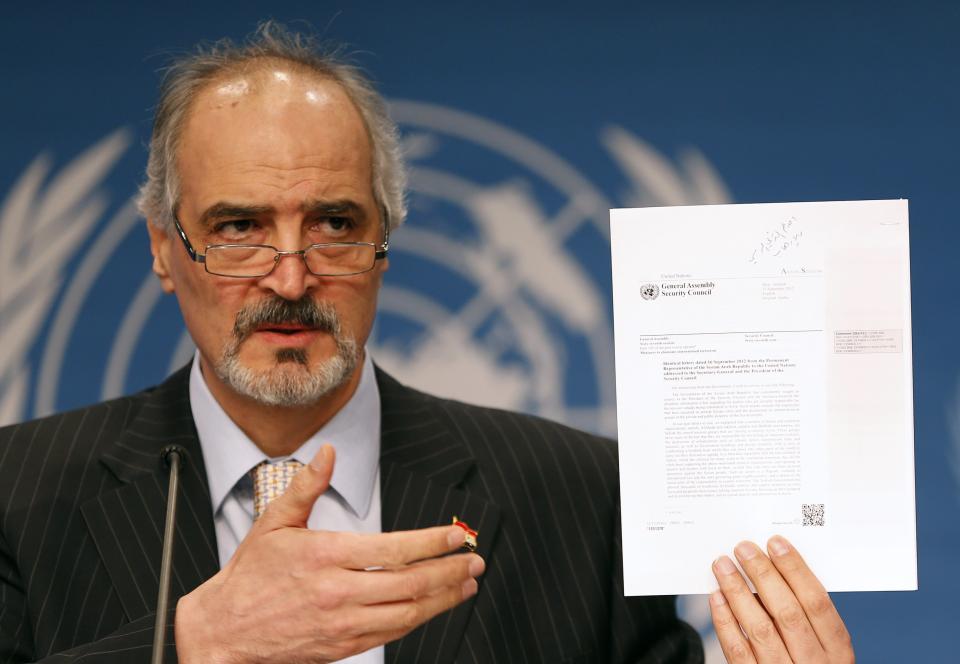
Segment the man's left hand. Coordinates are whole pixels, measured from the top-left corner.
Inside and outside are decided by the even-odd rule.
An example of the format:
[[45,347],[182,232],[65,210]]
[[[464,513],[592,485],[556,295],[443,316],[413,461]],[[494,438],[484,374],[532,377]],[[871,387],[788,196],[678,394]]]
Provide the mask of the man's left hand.
[[713,622],[724,654],[730,664],[787,662],[806,663],[852,664],[855,658],[849,634],[830,597],[796,550],[783,537],[775,536],[768,543],[768,556],[751,542],[741,542],[735,549],[736,558],[758,592],[755,596],[732,561],[723,555],[713,563],[713,571],[721,588],[710,596],[710,605]]

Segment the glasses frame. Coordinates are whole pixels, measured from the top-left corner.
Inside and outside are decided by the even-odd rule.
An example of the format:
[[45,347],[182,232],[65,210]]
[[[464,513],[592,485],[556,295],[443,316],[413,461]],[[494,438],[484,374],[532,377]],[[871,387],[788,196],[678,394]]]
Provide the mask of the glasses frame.
[[[384,241],[379,244],[372,242],[336,242],[312,244],[303,249],[292,251],[280,250],[272,245],[260,244],[223,244],[205,245],[203,254],[196,251],[185,232],[176,214],[173,217],[175,227],[186,250],[192,261],[203,264],[206,272],[213,275],[230,278],[249,279],[256,279],[266,277],[275,270],[281,259],[286,256],[300,256],[307,271],[315,276],[324,277],[332,277],[351,276],[372,271],[378,261],[386,258],[389,250],[389,224],[384,223]],[[211,249],[236,247],[255,249],[260,248],[272,249],[275,253],[273,267],[265,274],[249,276],[229,275],[210,271],[206,261],[206,255]],[[349,247],[351,246],[370,246],[375,249],[374,262],[369,268],[359,271],[336,274],[319,274],[312,271],[306,260],[306,252],[312,249],[331,247]]]

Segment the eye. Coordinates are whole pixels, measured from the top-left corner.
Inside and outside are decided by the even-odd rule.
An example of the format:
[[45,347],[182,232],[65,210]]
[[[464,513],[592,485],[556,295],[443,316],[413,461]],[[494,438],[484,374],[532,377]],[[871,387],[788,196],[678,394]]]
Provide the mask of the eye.
[[229,239],[236,239],[244,237],[252,233],[256,228],[256,221],[249,219],[240,219],[238,220],[232,220],[218,223],[213,226],[213,232],[217,235]]
[[342,231],[347,230],[352,227],[352,220],[347,217],[329,217],[324,221],[332,231]]
[[357,225],[355,220],[351,217],[345,216],[326,216],[317,220],[312,229],[324,236],[335,238],[343,238],[352,234]]

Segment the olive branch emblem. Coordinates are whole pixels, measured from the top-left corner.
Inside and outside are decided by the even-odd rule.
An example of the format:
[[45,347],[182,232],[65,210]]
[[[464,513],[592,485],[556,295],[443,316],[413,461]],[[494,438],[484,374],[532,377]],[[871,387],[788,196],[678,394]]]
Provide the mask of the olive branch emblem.
[[120,129],[103,138],[67,164],[47,183],[54,159],[47,153],[42,153],[33,160],[10,189],[0,207],[0,321],[2,325],[3,351],[0,355],[0,425],[19,421],[24,415],[30,383],[30,372],[27,356],[37,338],[63,283],[66,268],[108,206],[108,197],[99,189],[104,177],[130,143],[129,131]]

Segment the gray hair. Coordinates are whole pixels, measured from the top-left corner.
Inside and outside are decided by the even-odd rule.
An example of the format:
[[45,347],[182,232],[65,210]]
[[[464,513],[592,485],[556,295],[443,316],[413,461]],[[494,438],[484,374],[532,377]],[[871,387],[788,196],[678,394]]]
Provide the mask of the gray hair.
[[180,196],[180,183],[176,165],[176,154],[188,111],[197,94],[212,82],[232,72],[245,70],[263,60],[279,60],[294,64],[322,78],[332,80],[341,86],[356,107],[365,125],[372,150],[372,190],[384,222],[392,229],[402,223],[406,215],[405,189],[406,180],[397,127],[388,114],[386,104],[369,79],[355,66],[341,59],[337,50],[319,46],[312,37],[289,31],[275,21],[262,22],[246,42],[239,45],[225,39],[178,59],[167,69],[163,78],[152,131],[145,181],[140,188],[138,206],[141,213],[159,228],[171,228]]

